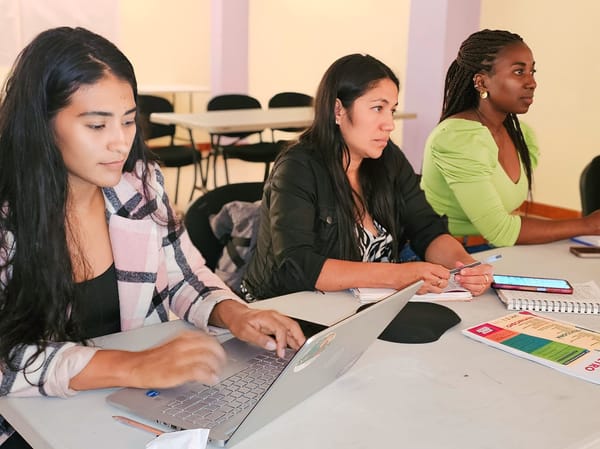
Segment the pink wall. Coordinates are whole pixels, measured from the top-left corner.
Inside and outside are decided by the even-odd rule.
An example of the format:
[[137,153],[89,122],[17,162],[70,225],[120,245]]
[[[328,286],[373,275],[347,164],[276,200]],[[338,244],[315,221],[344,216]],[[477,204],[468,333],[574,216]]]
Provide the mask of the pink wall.
[[480,0],[427,0],[427,1],[411,1],[411,10],[406,80],[403,87],[405,98],[404,111],[417,112],[417,119],[404,121],[402,149],[417,172],[421,171],[423,149],[427,137],[439,120],[443,98],[443,89],[446,70],[455,57],[461,42],[470,34],[479,29],[480,13]]
[[247,93],[248,87],[248,20],[249,10],[248,0],[237,0],[233,1],[223,0],[211,0],[211,96],[226,93]]

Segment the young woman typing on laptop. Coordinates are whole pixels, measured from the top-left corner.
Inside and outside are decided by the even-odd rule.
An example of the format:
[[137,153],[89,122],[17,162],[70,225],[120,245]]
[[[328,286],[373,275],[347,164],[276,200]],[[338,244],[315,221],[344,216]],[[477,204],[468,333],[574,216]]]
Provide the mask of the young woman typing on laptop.
[[[319,86],[315,101],[315,118],[309,129],[301,135],[298,143],[285,150],[275,163],[264,192],[257,247],[242,284],[248,299],[260,299],[301,290],[333,291],[354,287],[390,287],[399,289],[419,280],[425,281],[419,293],[442,291],[448,284],[449,270],[475,261],[459,243],[447,233],[446,222],[431,209],[418,185],[418,179],[403,153],[389,138],[394,126],[393,114],[398,102],[399,82],[393,72],[381,62],[368,55],[353,54],[340,58],[326,72]],[[476,267],[462,269],[456,279],[476,296],[487,289],[492,281],[492,266],[484,264]],[[401,261],[401,251],[407,240],[422,260],[402,263],[379,263]]]
[[[103,350],[85,344],[88,338],[167,321],[170,311],[206,331],[208,323],[229,328],[236,337],[282,354],[286,345],[297,348],[305,341],[297,323],[273,311],[251,311],[206,266],[171,209],[164,189],[162,173],[145,147],[136,120],[137,84],[131,63],[111,42],[87,30],[63,27],[42,32],[21,53],[7,81],[0,106],[0,350],[2,395],[42,395],[67,397],[81,390],[118,386],[147,387],[169,387],[193,380],[211,384],[216,381],[225,357],[221,346],[204,332],[187,332],[158,347],[138,352]],[[12,433],[7,423],[1,423],[1,443]],[[7,447],[19,447],[16,433],[6,441]]]

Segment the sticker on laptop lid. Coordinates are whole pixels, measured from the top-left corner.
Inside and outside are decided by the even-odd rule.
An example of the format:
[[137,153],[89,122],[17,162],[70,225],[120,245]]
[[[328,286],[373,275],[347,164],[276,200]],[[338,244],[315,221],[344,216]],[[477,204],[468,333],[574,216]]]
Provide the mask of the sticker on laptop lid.
[[298,372],[309,366],[315,360],[319,357],[319,356],[326,348],[336,337],[336,332],[330,332],[324,336],[314,343],[312,347],[298,362],[293,369],[294,372]]

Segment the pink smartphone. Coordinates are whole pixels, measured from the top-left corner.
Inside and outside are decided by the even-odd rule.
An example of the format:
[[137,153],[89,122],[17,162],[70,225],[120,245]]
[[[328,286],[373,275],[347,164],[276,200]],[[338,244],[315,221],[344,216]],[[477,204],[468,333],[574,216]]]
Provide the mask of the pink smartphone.
[[566,279],[519,276],[494,274],[493,276],[494,280],[491,286],[496,289],[504,289],[517,290],[532,291],[552,293],[573,294],[573,288],[569,282]]

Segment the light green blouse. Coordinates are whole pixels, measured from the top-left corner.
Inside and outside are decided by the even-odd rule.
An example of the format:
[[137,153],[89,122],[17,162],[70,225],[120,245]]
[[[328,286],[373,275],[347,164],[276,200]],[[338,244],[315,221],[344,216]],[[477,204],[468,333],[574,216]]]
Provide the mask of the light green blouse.
[[[495,246],[514,246],[520,232],[521,218],[512,212],[527,199],[528,185],[523,165],[521,163],[521,174],[516,184],[510,179],[498,161],[498,149],[489,130],[479,122],[463,119],[449,118],[440,123],[429,136],[425,146],[421,185],[428,201],[437,213],[448,217],[450,233],[458,236],[481,235]],[[521,121],[521,128],[529,151],[533,170],[537,165],[539,150],[533,131]]]

